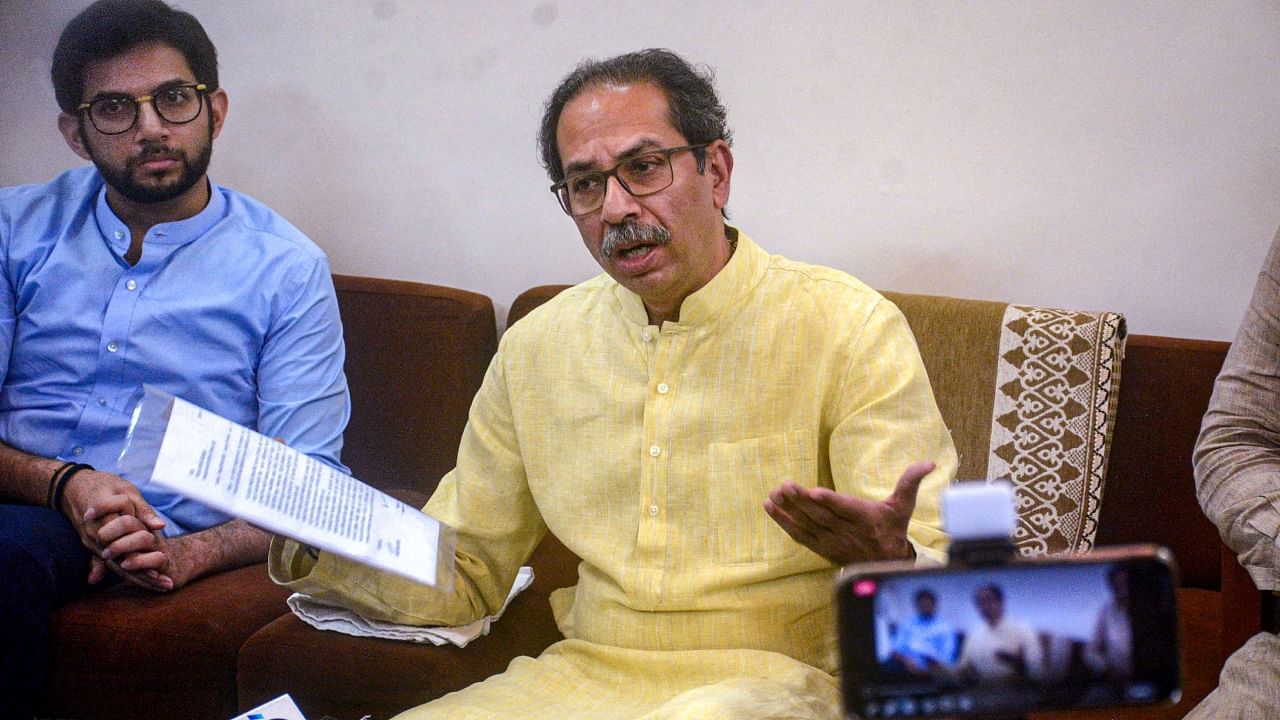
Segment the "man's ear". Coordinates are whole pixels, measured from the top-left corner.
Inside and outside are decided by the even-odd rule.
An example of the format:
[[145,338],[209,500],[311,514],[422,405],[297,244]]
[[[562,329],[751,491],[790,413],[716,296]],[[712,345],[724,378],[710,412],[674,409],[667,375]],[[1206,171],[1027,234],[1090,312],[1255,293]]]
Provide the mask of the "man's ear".
[[75,116],[65,112],[59,114],[57,122],[58,128],[68,146],[77,155],[85,160],[93,160],[84,144],[84,140],[79,119]]
[[227,114],[228,106],[228,98],[225,89],[220,88],[208,94],[208,99],[210,110],[213,116],[213,126],[211,138],[215,138],[219,135]]
[[706,150],[706,172],[712,183],[712,193],[715,206],[718,210],[723,210],[728,202],[730,191],[730,183],[733,166],[733,158],[731,150],[728,144],[722,140],[715,140]]

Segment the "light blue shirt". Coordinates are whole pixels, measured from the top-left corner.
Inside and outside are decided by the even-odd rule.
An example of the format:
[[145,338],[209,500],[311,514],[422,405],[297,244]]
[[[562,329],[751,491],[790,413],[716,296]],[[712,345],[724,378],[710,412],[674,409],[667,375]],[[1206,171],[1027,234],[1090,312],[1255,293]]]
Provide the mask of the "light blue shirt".
[[922,665],[926,665],[926,659],[945,665],[952,663],[955,658],[957,641],[954,627],[948,622],[937,617],[925,618],[917,614],[901,624],[894,638],[893,651],[903,655]]
[[[130,231],[108,206],[104,182],[95,168],[87,167],[67,171],[49,183],[0,189],[0,440],[27,453],[91,464],[99,470],[115,473],[133,410],[141,399],[145,383],[272,437],[345,472],[339,456],[351,404],[343,370],[345,353],[335,292],[324,253],[291,224],[257,201],[211,183],[211,201],[190,219],[153,226],[146,234],[140,261],[132,268],[122,259],[130,244]],[[152,485],[145,478],[127,477],[168,522],[165,533],[172,536],[226,522],[228,516]]]

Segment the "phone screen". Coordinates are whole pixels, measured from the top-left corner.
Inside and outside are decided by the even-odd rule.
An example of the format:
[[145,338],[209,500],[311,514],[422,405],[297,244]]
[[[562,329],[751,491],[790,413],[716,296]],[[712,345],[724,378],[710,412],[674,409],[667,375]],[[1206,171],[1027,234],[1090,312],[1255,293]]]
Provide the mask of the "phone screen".
[[837,586],[845,708],[867,718],[1019,714],[1034,710],[1145,704],[1177,699],[1179,684],[1175,583],[1169,563],[1150,549],[1087,556],[1021,561],[995,567],[916,569],[848,573]]

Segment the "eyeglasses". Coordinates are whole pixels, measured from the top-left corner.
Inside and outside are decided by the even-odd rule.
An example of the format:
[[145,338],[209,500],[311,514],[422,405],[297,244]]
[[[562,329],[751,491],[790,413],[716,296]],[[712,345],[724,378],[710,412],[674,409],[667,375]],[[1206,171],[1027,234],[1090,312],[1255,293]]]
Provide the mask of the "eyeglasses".
[[87,111],[91,123],[101,133],[109,135],[121,134],[133,128],[137,121],[141,104],[149,101],[161,119],[172,124],[185,124],[199,117],[203,105],[202,94],[208,89],[205,84],[189,83],[160,88],[147,95],[132,97],[125,95],[102,95],[79,105],[77,111]]
[[576,173],[551,186],[551,191],[556,194],[562,208],[569,215],[578,217],[594,212],[603,206],[609,178],[615,177],[622,189],[635,197],[644,197],[664,190],[673,183],[674,175],[670,157],[679,152],[697,150],[707,147],[710,143],[693,144],[644,152],[624,158],[610,170]]

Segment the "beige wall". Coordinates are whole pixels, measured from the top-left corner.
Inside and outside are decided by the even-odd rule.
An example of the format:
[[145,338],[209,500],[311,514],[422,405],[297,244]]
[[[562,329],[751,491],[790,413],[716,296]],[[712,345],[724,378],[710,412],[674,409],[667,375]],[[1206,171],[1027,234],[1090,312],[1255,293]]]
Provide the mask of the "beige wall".
[[[668,46],[716,68],[737,140],[731,215],[750,235],[776,253],[843,268],[882,288],[1125,312],[1133,332],[1224,339],[1232,337],[1263,255],[1280,221],[1280,7],[1276,2],[843,2],[530,0],[476,2],[179,0],[202,20],[220,50],[222,80],[232,99],[228,124],[215,149],[214,178],[271,204],[329,252],[335,271],[427,281],[482,291],[504,309],[528,285],[582,280],[596,271],[569,221],[559,212],[535,157],[535,129],[545,95],[577,59],[654,45]],[[58,31],[82,3],[50,0],[0,0],[0,185],[43,181],[78,162],[56,134],[47,65]]]

